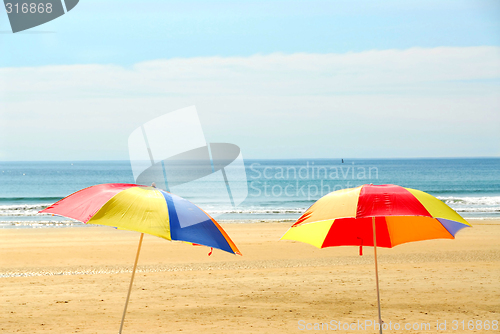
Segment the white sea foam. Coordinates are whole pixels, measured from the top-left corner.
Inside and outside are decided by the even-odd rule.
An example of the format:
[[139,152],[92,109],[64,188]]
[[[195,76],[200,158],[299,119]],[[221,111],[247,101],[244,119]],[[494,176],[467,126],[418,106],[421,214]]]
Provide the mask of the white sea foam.
[[212,214],[219,214],[217,215],[224,214],[302,214],[307,208],[288,208],[266,209],[250,208],[248,209],[237,209],[215,210],[206,210],[207,213]]
[[38,215],[38,212],[43,209],[50,205],[49,203],[45,204],[18,204],[0,205],[0,216],[31,216]]
[[497,212],[500,213],[500,207],[484,208],[475,208],[463,207],[465,208],[458,207],[454,207],[456,208],[452,208],[457,212],[462,212],[481,213],[481,212],[488,213],[493,213]]
[[466,196],[462,197],[454,196],[438,196],[437,198],[449,205],[468,205],[473,206],[473,205],[496,206],[500,206],[500,196],[488,196],[476,197]]
[[500,196],[439,196],[438,198],[448,205],[457,212],[465,217],[484,218],[497,218],[500,214]]
[[0,221],[0,228],[24,228],[22,227],[31,228],[56,227],[82,226],[85,226],[86,224],[73,220],[62,220],[58,221],[54,220],[33,220],[19,221],[14,220],[10,221]]

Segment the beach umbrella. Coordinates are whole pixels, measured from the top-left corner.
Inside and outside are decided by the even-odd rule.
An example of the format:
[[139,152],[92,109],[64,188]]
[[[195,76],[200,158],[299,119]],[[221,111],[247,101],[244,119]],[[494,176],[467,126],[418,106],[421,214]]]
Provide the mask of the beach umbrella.
[[185,199],[152,186],[144,186],[133,184],[125,184],[114,183],[96,185],[83,189],[64,198],[43,210],[39,213],[50,213],[74,219],[85,223],[110,226],[126,230],[141,232],[139,243],[119,332],[121,334],[144,233],[146,233],[169,240],[177,240],[219,249],[234,254],[241,254],[236,246],[218,223],[200,208]]
[[375,185],[371,184],[332,192],[319,199],[297,220],[281,239],[294,240],[311,244],[319,248],[338,246],[359,246],[361,256],[363,246],[374,246],[374,251],[379,323],[382,334],[382,327],[377,258],[377,247],[391,248],[400,244],[416,241],[441,238],[454,239],[456,233],[463,228],[472,226],[452,209],[438,199],[427,193],[417,190],[394,185]]

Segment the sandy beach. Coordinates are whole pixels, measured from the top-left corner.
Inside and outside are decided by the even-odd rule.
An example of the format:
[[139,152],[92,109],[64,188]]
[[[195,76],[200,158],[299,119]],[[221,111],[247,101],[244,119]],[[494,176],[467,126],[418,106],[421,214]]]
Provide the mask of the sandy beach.
[[[236,256],[216,250],[208,257],[209,248],[168,241],[152,236],[145,236],[123,333],[161,333],[174,332],[195,333],[262,333],[347,332],[370,333],[377,332],[369,324],[377,319],[376,296],[372,248],[365,248],[362,258],[357,247],[338,247],[319,249],[298,242],[278,241],[291,223],[256,223],[252,224],[222,224],[244,255]],[[117,333],[140,234],[103,227],[73,227],[71,228],[5,229],[0,232],[0,306],[0,333]],[[379,249],[379,270],[383,321],[394,329],[385,332],[418,333],[422,332],[469,333],[497,333],[500,316],[500,221],[472,220],[473,227],[461,231],[455,240],[435,240],[404,244],[391,249]],[[492,321],[498,321],[494,331]]]

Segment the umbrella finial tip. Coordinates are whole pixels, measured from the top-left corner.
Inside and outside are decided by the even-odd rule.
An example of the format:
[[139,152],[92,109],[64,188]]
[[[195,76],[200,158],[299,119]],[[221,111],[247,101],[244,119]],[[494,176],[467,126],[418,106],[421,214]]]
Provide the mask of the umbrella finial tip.
[[152,182],[151,186],[155,188],[156,188],[156,186],[155,182]]

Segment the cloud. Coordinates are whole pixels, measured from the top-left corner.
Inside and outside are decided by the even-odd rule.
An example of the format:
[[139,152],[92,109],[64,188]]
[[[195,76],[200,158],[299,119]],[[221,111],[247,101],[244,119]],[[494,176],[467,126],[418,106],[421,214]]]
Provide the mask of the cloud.
[[119,96],[124,93],[142,95],[188,95],[192,96],[213,95],[316,95],[374,93],[414,93],[415,86],[425,89],[431,83],[435,84],[450,81],[496,79],[500,78],[500,47],[481,47],[451,48],[442,47],[430,49],[413,48],[406,50],[388,50],[341,54],[309,54],[303,53],[287,55],[283,54],[257,55],[246,57],[218,57],[180,58],[145,61],[128,68],[112,65],[79,65],[49,66],[30,68],[0,68],[0,75],[4,78],[2,90],[7,96],[21,94],[26,98],[28,94],[37,98],[63,91],[66,97],[105,97]]
[[82,159],[127,158],[126,142],[129,134],[136,127],[154,117],[191,104],[197,105],[208,139],[238,143],[255,157],[304,156],[327,157],[331,155],[331,142],[342,143],[336,151],[345,156],[398,156],[491,155],[500,153],[492,141],[499,139],[500,47],[443,47],[428,49],[387,50],[340,54],[275,54],[244,57],[208,57],[163,59],[140,62],[128,68],[108,64],[49,66],[22,68],[0,68],[0,130],[3,134],[3,156],[8,158],[41,157],[39,149],[49,150],[48,156],[59,160],[69,156]]

